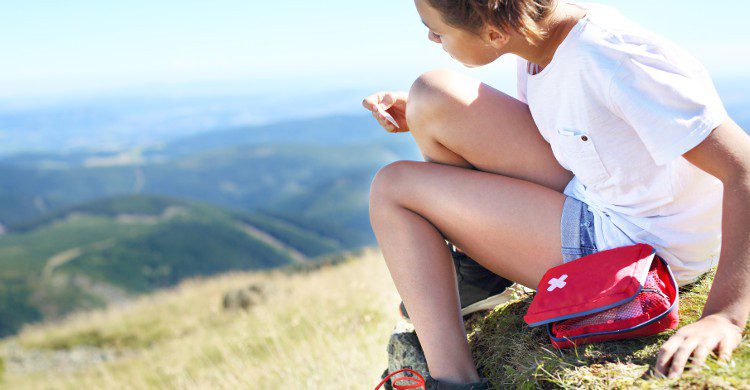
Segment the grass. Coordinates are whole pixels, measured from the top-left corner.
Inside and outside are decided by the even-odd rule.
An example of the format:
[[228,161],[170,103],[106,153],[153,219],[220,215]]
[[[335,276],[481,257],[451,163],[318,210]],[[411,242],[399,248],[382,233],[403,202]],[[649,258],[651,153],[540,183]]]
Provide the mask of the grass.
[[[5,378],[0,387],[26,389],[172,388],[357,389],[374,387],[387,363],[386,346],[397,315],[395,308],[399,299],[381,256],[377,250],[369,250],[337,265],[289,275],[281,270],[228,274],[211,278],[191,279],[174,288],[146,296],[128,305],[74,316],[61,323],[28,327],[19,335],[0,344],[16,344],[31,350],[68,350],[85,345],[124,352],[119,359],[107,362],[86,364],[72,369],[58,368],[20,372],[10,365],[6,356]],[[750,388],[750,341],[746,338],[735,353],[732,365],[710,361],[703,371],[688,371],[678,380],[658,379],[650,375],[656,352],[671,332],[643,339],[593,344],[563,351],[554,350],[542,330],[526,326],[521,319],[532,297],[523,296],[508,304],[467,319],[467,332],[478,368],[490,378],[495,388]],[[257,283],[271,289],[265,302],[247,311],[226,312],[220,308],[223,292]],[[681,292],[681,320],[683,325],[696,319],[700,312],[713,277],[709,275]]]
[[[227,274],[208,279],[190,279],[174,288],[146,296],[128,305],[74,316],[61,323],[27,327],[16,337],[4,341],[35,350],[70,349],[84,344],[123,351],[121,360],[90,364],[74,370],[65,369],[41,370],[23,373],[8,368],[0,388],[29,389],[209,388],[352,389],[376,383],[387,362],[386,346],[397,315],[395,308],[399,300],[379,253],[369,251],[362,254],[357,261],[349,261],[310,272],[289,275],[281,270]],[[223,292],[257,283],[271,289],[265,302],[247,311],[226,312],[221,309]]]
[[[467,321],[467,330],[477,365],[492,381],[497,388],[662,388],[667,387],[690,388],[750,388],[750,340],[745,337],[731,364],[719,363],[713,358],[703,370],[688,371],[678,380],[659,379],[653,376],[652,368],[658,351],[662,343],[667,340],[674,330],[646,338],[584,345],[574,349],[556,350],[551,345],[544,327],[530,328],[524,323],[522,317],[531,302],[531,295],[497,308],[485,316],[477,316]],[[693,322],[700,316],[713,276],[711,272],[697,282],[680,290],[680,326]]]

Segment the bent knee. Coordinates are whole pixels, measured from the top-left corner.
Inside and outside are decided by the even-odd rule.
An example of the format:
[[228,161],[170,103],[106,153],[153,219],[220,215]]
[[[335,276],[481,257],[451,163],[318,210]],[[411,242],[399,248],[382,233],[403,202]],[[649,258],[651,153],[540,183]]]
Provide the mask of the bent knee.
[[410,88],[406,112],[406,118],[410,128],[420,128],[429,120],[439,120],[440,116],[447,114],[460,105],[466,93],[465,89],[470,88],[472,79],[452,70],[440,69],[426,72],[418,77]]
[[414,97],[418,99],[420,98],[427,97],[437,94],[444,94],[449,93],[450,85],[459,80],[466,79],[466,76],[449,69],[436,69],[424,73],[417,78],[413,83],[410,90],[410,98]]
[[407,191],[408,187],[405,184],[408,179],[409,172],[413,172],[417,165],[424,164],[423,162],[400,160],[391,163],[381,168],[376,174],[371,182],[370,195],[370,208],[371,212],[383,202],[398,200],[399,192]]

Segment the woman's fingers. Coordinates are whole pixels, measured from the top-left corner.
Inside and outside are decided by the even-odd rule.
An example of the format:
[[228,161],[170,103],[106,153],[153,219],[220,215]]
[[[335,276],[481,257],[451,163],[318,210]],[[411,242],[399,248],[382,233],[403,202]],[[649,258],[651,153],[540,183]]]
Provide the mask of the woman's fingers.
[[380,104],[384,98],[384,96],[388,93],[384,92],[380,92],[373,94],[365,98],[362,103],[365,108],[369,110],[374,111],[376,110],[376,105]]
[[661,374],[666,375],[668,372],[669,365],[675,353],[684,339],[678,335],[675,334],[663,344],[659,351],[655,367],[657,371]]
[[405,92],[378,92],[367,97],[362,101],[362,105],[373,113],[373,116],[385,130],[395,133],[398,132],[408,132],[409,130],[406,124],[405,117],[405,111],[407,95]]
[[388,110],[399,102],[404,106],[406,99],[405,93],[399,92],[379,92],[369,96],[364,99],[362,103],[363,107],[372,111],[377,110],[376,106],[380,106],[384,110]]
[[384,111],[378,110],[378,115],[380,119],[379,121],[380,123],[387,131],[392,132],[396,130],[395,126],[392,123],[386,115],[384,115]]
[[718,359],[728,362],[731,358],[733,350],[738,346],[741,339],[737,340],[728,335],[721,339],[718,346]]
[[395,100],[391,93],[385,93],[381,98],[379,105],[385,110],[389,109],[395,102]]
[[729,360],[734,349],[738,347],[742,338],[741,329],[720,315],[709,315],[694,323],[687,325],[679,330],[668,340],[662,346],[658,354],[655,367],[657,373],[667,375],[671,378],[677,378],[682,374],[688,362],[692,360],[692,366],[696,368],[704,364],[709,354],[713,351],[717,351],[719,360]]
[[668,378],[675,378],[679,377],[682,373],[689,359],[693,353],[698,344],[698,341],[693,339],[689,339],[684,341],[682,345],[677,349],[673,356],[669,371]]
[[382,105],[378,105],[376,108],[381,117],[382,117],[387,120],[387,122],[394,126],[395,128],[399,128],[398,124],[393,116],[393,115],[382,108]]
[[384,120],[382,119],[377,111],[373,111],[372,114],[372,115],[381,126],[385,125],[384,124]]
[[383,128],[390,132],[396,132],[400,127],[393,123],[396,122],[392,115],[386,111],[394,105],[397,99],[388,92],[379,92],[366,97],[362,102],[363,107],[371,111],[374,117]]
[[704,365],[710,353],[710,348],[705,345],[700,345],[694,350],[693,357],[692,361],[693,367],[700,367]]
[[390,132],[396,132],[397,129],[384,117],[379,113],[378,114],[377,110],[372,112],[373,117],[374,117],[383,128]]

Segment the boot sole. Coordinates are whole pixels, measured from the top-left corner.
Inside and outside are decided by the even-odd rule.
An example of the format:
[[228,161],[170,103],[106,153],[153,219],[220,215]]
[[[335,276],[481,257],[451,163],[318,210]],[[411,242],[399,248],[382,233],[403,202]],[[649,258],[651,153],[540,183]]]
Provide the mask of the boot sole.
[[462,316],[466,316],[475,312],[487,310],[491,310],[500,305],[508,302],[513,299],[515,291],[511,287],[507,287],[502,293],[492,296],[480,301],[474,303],[464,308],[462,308],[461,313]]
[[[502,293],[494,295],[483,300],[474,303],[462,309],[461,312],[462,317],[464,317],[475,312],[487,310],[491,310],[498,306],[506,303],[512,300],[520,293],[526,293],[534,291],[518,284],[513,284],[505,289]],[[399,313],[402,319],[410,323],[410,318],[406,317],[399,307]]]

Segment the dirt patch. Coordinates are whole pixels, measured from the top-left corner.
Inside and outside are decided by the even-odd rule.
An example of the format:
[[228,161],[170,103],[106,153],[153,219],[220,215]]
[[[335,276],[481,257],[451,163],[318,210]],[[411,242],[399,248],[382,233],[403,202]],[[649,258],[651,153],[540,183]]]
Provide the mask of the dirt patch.
[[288,252],[295,262],[299,264],[308,263],[309,258],[300,252],[290,247],[263,231],[249,224],[241,224],[240,226],[247,234],[260,239],[266,243],[277,249]]

